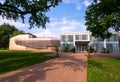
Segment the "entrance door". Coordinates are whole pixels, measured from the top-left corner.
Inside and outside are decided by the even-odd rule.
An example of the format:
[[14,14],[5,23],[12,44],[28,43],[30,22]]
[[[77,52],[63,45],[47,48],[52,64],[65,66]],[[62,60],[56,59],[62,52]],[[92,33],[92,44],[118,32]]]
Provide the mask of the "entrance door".
[[77,53],[78,52],[85,52],[87,47],[87,44],[76,44]]

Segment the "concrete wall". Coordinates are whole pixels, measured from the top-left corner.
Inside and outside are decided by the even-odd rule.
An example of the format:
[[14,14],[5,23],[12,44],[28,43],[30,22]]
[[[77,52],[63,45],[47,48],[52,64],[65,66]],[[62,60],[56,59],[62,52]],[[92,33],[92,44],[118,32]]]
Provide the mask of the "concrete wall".
[[27,47],[26,46],[26,50],[34,51],[45,52],[55,52],[55,47],[48,47],[44,49],[38,49]]
[[34,51],[47,52],[55,52],[55,46],[60,46],[60,44],[59,40],[58,40],[54,38],[34,38],[30,35],[28,34],[24,34],[26,35],[20,35],[10,38],[9,47],[10,50],[30,50]]
[[25,46],[17,45],[15,42],[16,37],[12,37],[11,39],[10,37],[9,46],[9,50],[26,50],[26,47]]
[[26,34],[21,34],[23,35],[18,35],[14,37],[11,37],[9,43],[9,50],[26,50],[26,46],[24,46],[16,44],[15,40],[18,39],[23,39],[32,38],[32,35]]

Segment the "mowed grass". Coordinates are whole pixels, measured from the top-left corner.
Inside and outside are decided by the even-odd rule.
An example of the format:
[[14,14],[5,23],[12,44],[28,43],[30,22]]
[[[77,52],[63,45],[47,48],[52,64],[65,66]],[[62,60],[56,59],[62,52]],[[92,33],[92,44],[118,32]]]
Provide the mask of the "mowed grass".
[[88,81],[86,82],[120,82],[120,59],[110,58],[89,58],[88,61]]
[[44,52],[38,52],[24,51],[16,51],[4,50],[0,50],[0,74],[8,72],[14,70],[28,66],[38,63],[46,61],[50,59],[56,58],[54,57],[45,55],[47,54],[51,54],[50,53]]

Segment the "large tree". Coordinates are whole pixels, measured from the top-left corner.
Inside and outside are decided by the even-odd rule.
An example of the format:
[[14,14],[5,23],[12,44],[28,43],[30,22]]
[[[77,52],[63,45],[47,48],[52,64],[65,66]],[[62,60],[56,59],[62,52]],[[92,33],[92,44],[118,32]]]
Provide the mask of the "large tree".
[[4,18],[10,19],[14,19],[15,21],[19,19],[22,19],[23,23],[24,21],[25,15],[27,15],[29,19],[28,21],[30,25],[30,29],[31,28],[35,26],[44,28],[47,26],[45,26],[48,21],[49,23],[49,17],[46,16],[46,12],[48,12],[49,11],[51,7],[53,7],[57,6],[60,1],[61,3],[61,0],[5,0],[4,2],[0,1],[0,15]]
[[88,7],[86,11],[86,15],[85,18],[86,22],[85,25],[87,26],[87,30],[91,31],[93,36],[98,37],[104,38],[102,39],[109,38],[112,34],[109,32],[112,30],[119,31],[120,29],[120,0],[94,0],[92,4],[89,6]]
[[0,26],[0,48],[4,48],[4,49],[8,48],[9,44],[9,40],[11,36],[14,36],[19,34],[23,34],[24,32],[19,30],[14,26],[12,26],[8,24],[4,24]]

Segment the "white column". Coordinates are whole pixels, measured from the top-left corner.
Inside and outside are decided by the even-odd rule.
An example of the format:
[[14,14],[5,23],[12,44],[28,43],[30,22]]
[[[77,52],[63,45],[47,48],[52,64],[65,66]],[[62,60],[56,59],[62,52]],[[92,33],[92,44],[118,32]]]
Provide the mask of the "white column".
[[73,35],[73,46],[76,47],[75,42],[75,35]]
[[106,48],[106,39],[104,39],[104,48]]
[[86,39],[90,41],[90,34],[86,35],[88,36],[88,39]]

